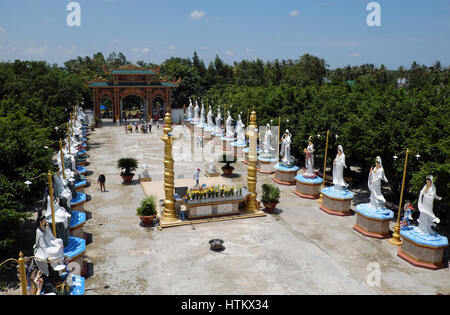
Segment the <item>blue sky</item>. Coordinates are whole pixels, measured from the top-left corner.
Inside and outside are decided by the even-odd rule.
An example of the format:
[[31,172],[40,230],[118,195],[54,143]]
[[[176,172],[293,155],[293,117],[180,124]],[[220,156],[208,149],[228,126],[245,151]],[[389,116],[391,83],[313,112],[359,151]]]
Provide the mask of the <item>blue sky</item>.
[[409,67],[413,61],[431,66],[437,59],[447,67],[450,63],[450,2],[446,0],[377,0],[381,7],[381,27],[369,27],[365,21],[369,12],[366,7],[370,0],[281,0],[277,1],[255,0],[191,0],[77,0],[81,7],[81,27],[69,27],[66,23],[68,0],[27,0],[7,1],[0,2],[0,60],[44,60],[62,65],[64,61],[79,56],[91,56],[100,50],[107,58],[110,52],[123,52],[131,62],[142,60],[159,64],[169,57],[192,57],[194,50],[208,64],[217,54],[228,63],[245,59],[260,58],[264,60],[285,59],[297,59],[305,52],[324,58],[331,68],[368,63],[386,66],[394,70],[401,65]]

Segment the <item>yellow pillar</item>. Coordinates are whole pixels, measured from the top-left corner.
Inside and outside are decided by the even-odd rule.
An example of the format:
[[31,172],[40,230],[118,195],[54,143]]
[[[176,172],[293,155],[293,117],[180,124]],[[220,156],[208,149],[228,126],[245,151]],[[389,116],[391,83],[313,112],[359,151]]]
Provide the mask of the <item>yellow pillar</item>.
[[173,137],[172,136],[172,123],[171,116],[170,112],[167,112],[164,121],[165,125],[164,130],[164,134],[161,138],[165,144],[164,153],[164,184],[165,196],[163,213],[162,218],[163,221],[170,222],[177,221],[178,219],[176,215],[174,195],[174,162],[172,152]]
[[70,136],[70,131],[69,124],[67,121],[67,137],[68,143],[67,141],[68,149],[68,153],[71,154]]
[[247,167],[247,186],[251,196],[247,197],[246,211],[253,213],[258,212],[257,200],[256,199],[257,195],[256,191],[257,177],[257,170],[256,166],[257,162],[257,140],[258,134],[256,130],[258,128],[257,121],[256,112],[253,110],[250,117],[250,126],[248,126],[249,149],[249,161]]
[[[330,131],[329,130],[327,131],[326,146],[324,158],[324,167],[323,176],[323,180],[321,188],[321,190],[323,190],[325,186],[326,176],[327,153],[328,149],[328,143]],[[318,200],[319,203],[323,203],[323,195],[324,194],[320,193],[320,196]]]
[[53,190],[52,179],[52,175],[50,171],[48,171],[47,177],[48,175],[49,190],[50,202],[51,206],[52,220],[52,228],[53,234],[55,237],[56,239],[56,228],[55,217],[53,199]]
[[407,166],[409,150],[407,148],[406,153],[403,176],[402,184],[401,193],[398,209],[398,215],[396,225],[391,239],[388,240],[391,245],[398,246],[402,245],[402,241],[400,238],[400,223],[401,209],[404,190]]
[[64,156],[62,148],[62,142],[60,138],[59,142],[61,159],[61,166],[62,170],[61,168],[62,174],[64,179],[66,179],[65,173],[64,162]]
[[28,295],[27,287],[27,283],[25,267],[25,261],[26,261],[23,257],[23,253],[21,252],[20,251],[19,258],[17,261],[19,266],[19,271],[21,287],[22,295]]

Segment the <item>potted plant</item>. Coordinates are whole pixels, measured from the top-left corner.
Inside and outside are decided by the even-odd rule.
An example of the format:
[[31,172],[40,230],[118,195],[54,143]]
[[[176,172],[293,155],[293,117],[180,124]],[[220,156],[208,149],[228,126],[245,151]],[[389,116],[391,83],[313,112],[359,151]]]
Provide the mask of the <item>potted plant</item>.
[[122,158],[118,160],[117,164],[117,168],[122,169],[121,175],[124,181],[124,184],[131,184],[133,178],[135,174],[133,172],[137,169],[138,165],[138,161],[134,158]]
[[223,172],[223,176],[228,177],[229,177],[232,175],[234,168],[229,164],[236,163],[237,159],[237,157],[233,155],[230,155],[224,154],[219,158],[218,162],[221,163],[226,163],[224,164],[226,165],[221,168]]
[[146,227],[150,226],[153,220],[156,216],[157,212],[156,207],[157,209],[156,197],[152,195],[143,199],[140,204],[140,207],[138,207],[136,212],[140,219],[141,219],[142,225],[142,226]]
[[280,194],[280,189],[270,184],[263,184],[262,187],[262,194],[261,201],[262,201],[266,211],[271,212],[273,211],[279,202]]

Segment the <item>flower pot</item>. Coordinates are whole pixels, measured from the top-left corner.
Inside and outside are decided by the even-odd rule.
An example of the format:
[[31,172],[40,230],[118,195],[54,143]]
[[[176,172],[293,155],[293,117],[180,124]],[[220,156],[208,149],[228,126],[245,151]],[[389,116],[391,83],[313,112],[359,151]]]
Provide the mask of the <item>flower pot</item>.
[[225,166],[221,168],[223,172],[223,175],[226,177],[232,176],[230,175],[233,173],[234,167],[228,166],[229,167]]
[[153,216],[139,216],[139,217],[141,220],[142,226],[144,227],[148,227],[153,223],[151,222],[155,219],[156,215],[151,215]]
[[132,182],[132,180],[135,174],[131,174],[127,175],[121,174],[121,176],[124,182],[123,183],[127,185],[131,184]]
[[267,212],[273,212],[278,203],[279,202],[263,202],[264,207]]

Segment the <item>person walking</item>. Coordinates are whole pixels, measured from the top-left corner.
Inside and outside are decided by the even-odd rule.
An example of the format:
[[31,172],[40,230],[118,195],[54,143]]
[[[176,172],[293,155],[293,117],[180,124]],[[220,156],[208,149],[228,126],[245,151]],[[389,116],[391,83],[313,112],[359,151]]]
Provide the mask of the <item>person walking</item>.
[[100,184],[100,188],[101,192],[106,192],[105,184],[106,180],[105,174],[101,173],[98,179],[98,183]]
[[132,127],[130,123],[128,125],[128,129],[129,133],[132,133],[133,128]]
[[196,184],[195,187],[198,187],[199,185],[199,181],[200,173],[201,171],[199,167],[194,173],[193,179],[194,179]]
[[153,119],[151,119],[149,123],[149,133],[151,134],[152,127],[153,123]]
[[128,134],[128,125],[125,123],[124,125],[125,133]]

